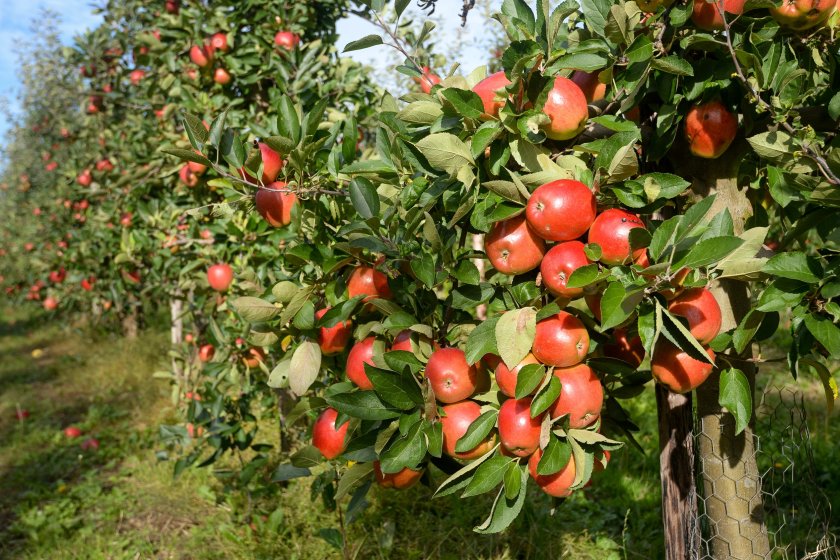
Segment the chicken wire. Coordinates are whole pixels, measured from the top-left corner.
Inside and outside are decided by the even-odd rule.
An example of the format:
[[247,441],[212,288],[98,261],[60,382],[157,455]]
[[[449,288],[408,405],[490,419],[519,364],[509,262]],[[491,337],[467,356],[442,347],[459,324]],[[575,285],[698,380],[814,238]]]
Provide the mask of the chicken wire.
[[[699,559],[719,559],[725,556],[728,545],[716,526],[709,508],[726,507],[725,523],[742,524],[729,513],[739,504],[721,503],[717,494],[719,489],[730,489],[737,484],[742,490],[735,500],[750,500],[749,510],[759,516],[763,504],[763,531],[769,538],[770,552],[757,551],[759,539],[754,540],[753,557],[786,560],[804,560],[815,559],[840,560],[840,549],[831,525],[832,504],[817,480],[811,444],[804,393],[795,386],[768,386],[762,392],[755,408],[755,455],[761,480],[734,480],[716,463],[717,459],[703,461],[697,452],[696,471],[698,506]],[[709,438],[698,420],[695,431],[695,448],[700,449],[702,438]],[[754,496],[743,496],[743,489],[754,492]]]

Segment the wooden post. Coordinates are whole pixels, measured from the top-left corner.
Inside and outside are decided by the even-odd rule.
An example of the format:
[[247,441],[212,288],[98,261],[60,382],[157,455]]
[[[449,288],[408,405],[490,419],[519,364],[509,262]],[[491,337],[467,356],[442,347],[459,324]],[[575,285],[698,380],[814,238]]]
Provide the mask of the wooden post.
[[700,531],[697,522],[698,518],[696,489],[694,471],[694,455],[692,395],[673,393],[665,387],[657,384],[656,393],[659,422],[660,468],[662,496],[661,500],[665,543],[665,560],[680,560],[699,558]]

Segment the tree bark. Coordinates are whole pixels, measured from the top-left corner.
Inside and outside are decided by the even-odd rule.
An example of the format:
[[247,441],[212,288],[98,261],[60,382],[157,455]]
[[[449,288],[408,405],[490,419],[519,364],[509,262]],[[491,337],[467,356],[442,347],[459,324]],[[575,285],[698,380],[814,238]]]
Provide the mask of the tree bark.
[[[180,293],[176,293],[170,301],[170,321],[171,319],[170,333],[171,343],[173,347],[181,344],[183,340],[183,301],[180,297]],[[183,369],[177,358],[173,358],[172,363],[173,373],[180,379],[183,375]]]
[[[770,558],[770,546],[764,519],[764,512],[760,487],[761,479],[755,456],[755,439],[752,422],[738,437],[734,433],[734,417],[718,405],[719,389],[719,373],[716,369],[709,379],[696,390],[699,431],[697,447],[703,482],[704,508],[708,521],[709,541],[709,554],[714,558],[739,560]],[[736,236],[744,232],[746,220],[752,215],[752,207],[746,195],[746,188],[740,190],[737,183],[737,169],[747,148],[744,141],[734,143],[723,157],[713,163],[688,156],[683,159],[684,165],[695,168],[693,190],[700,196],[717,195],[710,216],[727,208],[732,216]],[[712,283],[710,288],[720,306],[722,314],[722,332],[734,329],[751,308],[747,284],[736,280],[726,279]],[[742,356],[726,356],[732,362],[737,362],[755,391],[755,369],[750,362],[744,360],[751,357],[753,351],[749,347]]]
[[694,455],[692,394],[678,394],[672,392],[662,385],[656,385],[656,392],[659,421],[660,467],[662,495],[661,501],[665,542],[665,560],[698,559],[700,547],[700,531],[698,525],[696,486],[694,474]]

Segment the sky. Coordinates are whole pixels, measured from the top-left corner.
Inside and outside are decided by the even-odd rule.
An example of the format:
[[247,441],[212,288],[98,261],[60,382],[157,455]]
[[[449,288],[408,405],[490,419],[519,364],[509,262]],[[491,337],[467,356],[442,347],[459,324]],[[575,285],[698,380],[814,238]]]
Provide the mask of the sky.
[[[63,43],[70,44],[74,35],[98,24],[100,17],[93,14],[94,4],[89,0],[0,0],[0,98],[5,98],[10,104],[13,111],[17,108],[16,95],[19,88],[16,47],[29,35],[33,17],[44,7],[60,14],[60,30]],[[465,29],[461,30],[455,2],[444,0],[440,4],[434,17],[442,43],[451,43],[459,38],[464,40],[465,47],[445,54],[460,62],[466,74],[488,57],[487,49],[475,45],[487,37],[486,30],[488,23],[480,13],[472,13]],[[351,16],[339,22],[338,30],[340,37],[338,46],[340,51],[349,42],[378,31],[373,25],[355,16]],[[386,64],[393,60],[391,49],[381,46],[347,54],[363,63],[372,64],[382,74],[387,71]],[[4,115],[0,114],[0,140],[9,126]],[[406,13],[408,17],[421,15],[414,1]],[[501,6],[501,0],[490,0],[490,5]]]

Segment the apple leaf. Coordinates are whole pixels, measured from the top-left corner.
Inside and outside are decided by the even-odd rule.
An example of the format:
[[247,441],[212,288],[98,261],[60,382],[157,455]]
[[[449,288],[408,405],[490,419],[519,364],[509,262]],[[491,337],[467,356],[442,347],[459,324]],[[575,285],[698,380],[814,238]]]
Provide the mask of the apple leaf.
[[489,517],[480,525],[475,527],[474,531],[481,534],[493,534],[501,532],[508,527],[519,514],[524,503],[527,493],[527,482],[529,477],[527,469],[519,469],[520,477],[520,484],[518,493],[513,499],[506,497],[504,488],[501,488],[494,502]]
[[531,350],[536,331],[536,312],[534,308],[528,307],[522,309],[507,311],[498,321],[495,328],[496,343],[501,357],[509,369],[515,367]]
[[516,460],[500,454],[496,454],[486,461],[481,464],[471,478],[464,492],[461,497],[464,498],[479,495],[488,492],[499,485],[502,481],[509,464]]
[[320,347],[317,342],[310,340],[304,340],[295,350],[289,365],[289,386],[293,393],[299,396],[304,394],[312,384],[316,380],[320,370],[322,356]]
[[736,428],[735,435],[739,434],[746,428],[752,415],[752,390],[748,380],[741,370],[734,368],[729,368],[722,371],[720,375],[719,404],[727,409],[735,418]]
[[498,416],[498,411],[494,409],[483,413],[470,425],[466,432],[456,443],[455,451],[461,453],[468,452],[477,446],[488,436],[495,426]]

